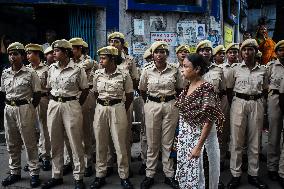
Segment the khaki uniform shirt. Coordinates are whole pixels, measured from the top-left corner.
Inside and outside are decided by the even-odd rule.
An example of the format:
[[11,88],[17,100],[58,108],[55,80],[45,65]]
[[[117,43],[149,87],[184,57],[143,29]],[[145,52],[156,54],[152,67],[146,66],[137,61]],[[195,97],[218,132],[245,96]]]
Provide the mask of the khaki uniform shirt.
[[230,64],[227,62],[224,63],[219,65],[223,70],[224,78],[226,84],[226,88],[227,88],[231,87],[233,82],[234,82],[234,77],[233,79],[232,74],[229,73],[232,72],[232,68]]
[[45,93],[46,92],[48,92],[47,88],[46,90],[47,81],[48,71],[48,67],[41,62],[37,68],[33,68],[32,65],[33,64],[30,64],[26,67],[33,69],[37,74],[40,80],[41,84],[41,91]]
[[218,65],[214,63],[210,63],[212,64],[209,67],[209,71],[203,75],[203,77],[207,82],[211,83],[214,87],[214,91],[217,93],[221,92],[222,90],[226,90],[226,83],[224,79],[223,69],[218,66]]
[[128,70],[130,75],[133,81],[134,80],[139,80],[139,76],[135,61],[133,57],[126,55],[122,52],[121,56],[122,56],[123,61],[122,62],[118,67],[123,70]]
[[267,65],[267,69],[269,82],[269,90],[273,89],[275,90],[279,90],[281,81],[284,77],[284,67],[280,62],[278,59],[277,60],[269,62]]
[[156,97],[167,96],[175,95],[176,93],[176,89],[182,89],[183,87],[183,80],[180,72],[178,68],[177,68],[171,64],[167,63],[166,68],[162,71],[161,72],[157,69],[155,64],[153,64],[147,67],[145,67],[143,71],[140,79],[139,88],[141,91],[145,91],[148,92],[148,95]]
[[91,87],[93,80],[92,71],[95,71],[98,67],[98,66],[95,61],[92,60],[90,56],[86,55],[81,55],[81,57],[77,60],[76,61],[73,59],[74,62],[78,64],[83,68],[84,68],[87,75],[88,83]]
[[256,64],[254,68],[251,70],[247,67],[244,61],[240,64],[236,64],[232,67],[232,71],[231,73],[234,80],[232,87],[235,92],[251,95],[261,94],[262,93],[264,89],[268,89],[268,80],[266,68],[260,65]]
[[38,92],[41,91],[40,79],[39,78],[35,71],[29,68],[25,68],[24,64],[20,70],[16,72],[12,70],[12,68],[5,69],[2,74],[1,79],[1,91],[6,93],[6,99],[9,100],[24,100],[22,99],[30,100],[32,97],[34,92]]
[[93,87],[92,91],[98,93],[98,98],[101,99],[122,99],[124,95],[124,93],[129,93],[133,92],[133,85],[132,80],[128,72],[117,67],[117,68],[114,73],[110,74],[110,75],[105,72],[105,69],[99,69],[94,73]]
[[80,90],[88,88],[88,84],[87,77],[85,70],[81,67],[77,65],[71,60],[65,68],[61,69],[59,65],[59,61],[51,65],[49,69],[47,83],[47,88],[51,88],[51,89],[50,93],[54,96],[68,97],[73,96],[79,96],[81,92]]

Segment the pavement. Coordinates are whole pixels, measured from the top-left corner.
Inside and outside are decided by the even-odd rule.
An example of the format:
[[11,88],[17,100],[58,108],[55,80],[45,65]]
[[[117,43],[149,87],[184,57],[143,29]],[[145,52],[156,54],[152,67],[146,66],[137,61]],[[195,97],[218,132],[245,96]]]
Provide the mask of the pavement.
[[[131,168],[134,174],[134,176],[130,179],[133,184],[135,189],[140,189],[140,184],[144,177],[138,174],[139,166],[140,168],[141,162],[137,158],[139,154],[140,147],[139,143],[135,143],[132,147],[132,152],[133,160],[131,164]],[[2,180],[7,176],[9,171],[8,164],[8,156],[6,147],[6,143],[0,143],[0,180]],[[269,185],[269,188],[276,189],[281,189],[277,182],[274,182],[268,179],[267,174],[266,168],[266,164],[263,160],[260,164],[260,176],[262,180]],[[168,185],[164,184],[164,177],[162,173],[162,167],[160,161],[155,181],[155,185],[150,189],[171,189]],[[29,181],[29,173],[22,171],[22,180],[6,188],[15,189],[26,189],[30,188]],[[107,184],[101,189],[121,189],[120,180],[117,174],[114,174],[106,179]],[[64,176],[64,184],[54,188],[57,189],[67,189],[74,188],[72,173]],[[241,185],[238,189],[252,189],[256,187],[254,187],[248,184],[247,179],[247,175],[245,172],[242,177]],[[222,173],[220,178],[223,183],[226,184],[228,183],[231,177],[230,171],[228,169]],[[40,178],[42,182],[46,182],[51,176],[51,171],[46,171],[48,172],[41,171]],[[267,153],[266,152],[267,144],[267,133],[264,133],[262,138],[263,144],[263,154]],[[89,187],[94,178],[93,176],[89,178],[83,178],[86,185],[86,188],[90,188]],[[25,151],[23,148],[22,153],[22,168],[26,163],[26,158]],[[227,160],[226,164],[229,164],[229,160]],[[0,186],[1,189],[6,187]]]

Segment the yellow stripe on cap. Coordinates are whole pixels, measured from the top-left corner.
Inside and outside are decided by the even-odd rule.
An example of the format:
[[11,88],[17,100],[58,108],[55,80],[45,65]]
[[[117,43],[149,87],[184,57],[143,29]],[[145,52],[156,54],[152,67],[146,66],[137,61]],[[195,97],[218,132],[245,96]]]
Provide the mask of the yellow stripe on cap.
[[118,49],[112,46],[108,46],[104,47],[100,49],[97,51],[98,55],[118,55]]
[[204,48],[209,48],[213,49],[212,46],[212,45],[211,41],[207,40],[202,40],[204,41],[200,41],[197,46],[196,49],[196,53],[200,50]]
[[276,52],[277,48],[284,47],[284,40],[282,40],[278,42],[275,46],[275,50]]
[[150,48],[151,48],[152,52],[153,54],[156,49],[160,49],[169,50],[168,45],[166,42],[162,41],[157,41],[153,43]]
[[240,51],[242,51],[242,48],[246,46],[248,46],[253,47],[257,49],[258,48],[258,44],[256,40],[254,39],[246,39],[242,44],[240,48]]
[[84,40],[82,38],[76,37],[75,38],[71,38],[69,41],[72,45],[73,46],[83,46],[84,44]]
[[111,33],[108,37],[108,41],[111,39],[115,38],[119,38],[125,40],[125,38],[124,34],[123,34],[119,32],[115,32]]
[[52,49],[57,48],[58,48],[72,49],[72,46],[70,42],[64,39],[60,39],[62,40],[57,40],[53,42],[51,46],[52,46]]
[[25,51],[38,51],[43,52],[43,50],[42,46],[38,44],[33,44],[31,43],[25,46]]
[[190,53],[190,47],[187,45],[181,45],[176,48],[176,53],[178,53],[178,51],[185,50],[189,51]]
[[223,51],[225,51],[225,49],[223,45],[220,45],[216,46],[213,50],[213,56],[215,56],[218,52]]
[[25,50],[24,45],[23,44],[18,42],[13,42],[15,43],[11,43],[7,48],[7,52],[11,51],[12,50]]
[[226,48],[225,53],[227,53],[227,51],[231,49],[235,49],[239,50],[239,44],[237,43],[230,43]]

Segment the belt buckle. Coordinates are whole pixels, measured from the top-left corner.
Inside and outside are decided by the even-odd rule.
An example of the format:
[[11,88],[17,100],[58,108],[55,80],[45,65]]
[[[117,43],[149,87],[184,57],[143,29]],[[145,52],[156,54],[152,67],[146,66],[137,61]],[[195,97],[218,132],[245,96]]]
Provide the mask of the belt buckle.
[[110,100],[105,100],[103,104],[105,105],[103,106],[109,106]]
[[165,102],[165,96],[161,96],[160,99],[161,102]]
[[13,100],[11,100],[11,106],[16,106],[16,102]]
[[63,101],[62,97],[58,97],[58,102],[63,102]]
[[253,95],[250,95],[249,98],[249,100],[254,100],[255,99]]

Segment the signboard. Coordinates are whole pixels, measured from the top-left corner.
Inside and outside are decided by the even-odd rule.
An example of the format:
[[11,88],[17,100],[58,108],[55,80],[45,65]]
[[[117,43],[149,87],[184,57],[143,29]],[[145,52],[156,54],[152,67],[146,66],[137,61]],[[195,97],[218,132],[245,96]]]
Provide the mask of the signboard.
[[233,29],[230,25],[226,24],[224,24],[224,46],[226,47],[231,43],[233,42],[233,35],[234,37],[233,33]]
[[151,32],[150,35],[151,44],[156,41],[164,41],[168,43],[170,47],[171,46],[177,46],[177,36],[176,32]]

